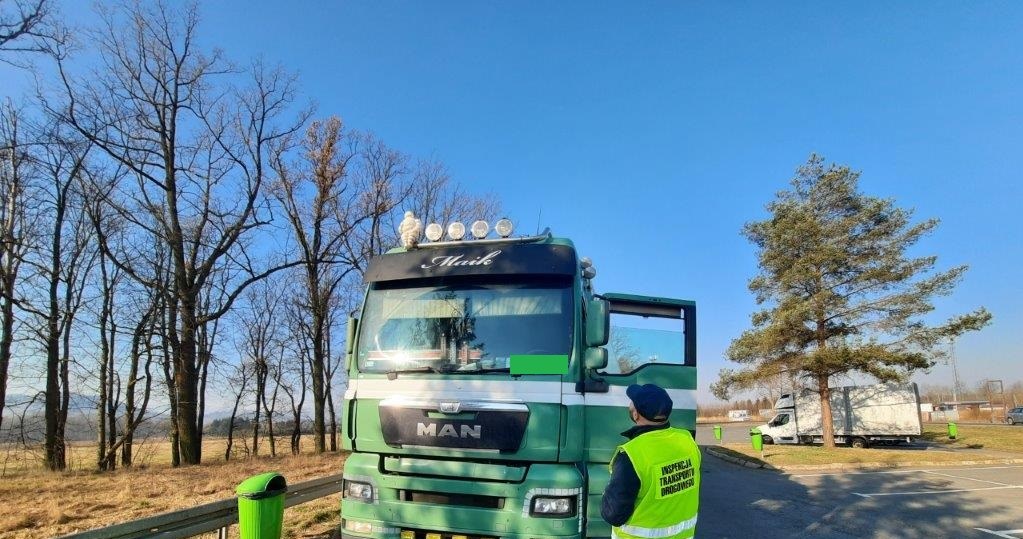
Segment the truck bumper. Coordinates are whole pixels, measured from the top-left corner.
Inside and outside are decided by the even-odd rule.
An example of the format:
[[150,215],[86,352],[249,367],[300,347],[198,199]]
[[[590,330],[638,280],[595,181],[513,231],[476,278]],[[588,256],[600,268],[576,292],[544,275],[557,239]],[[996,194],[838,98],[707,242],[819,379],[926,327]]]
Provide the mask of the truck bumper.
[[[368,483],[372,486],[372,501],[346,497],[342,501],[342,539],[401,539],[401,531],[414,533],[415,539],[432,539],[438,536],[442,539],[512,539],[577,538],[582,536],[585,499],[584,479],[574,465],[551,463],[509,466],[510,473],[501,473],[502,464],[439,461],[434,474],[422,473],[422,467],[415,473],[396,473],[387,470],[382,455],[367,453],[352,453],[346,461],[343,474],[346,480]],[[564,516],[539,516],[531,514],[534,500],[543,497],[571,498],[572,513]],[[424,459],[416,459],[421,466]]]

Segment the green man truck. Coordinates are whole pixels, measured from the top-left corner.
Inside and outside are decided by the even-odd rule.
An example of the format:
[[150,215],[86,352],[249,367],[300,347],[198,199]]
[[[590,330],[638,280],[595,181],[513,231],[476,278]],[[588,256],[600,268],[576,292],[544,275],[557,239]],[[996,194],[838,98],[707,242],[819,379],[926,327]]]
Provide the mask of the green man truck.
[[343,467],[342,538],[445,539],[610,538],[612,529],[600,516],[601,496],[609,477],[608,462],[630,424],[626,389],[631,384],[656,383],[667,390],[673,401],[672,426],[696,431],[696,309],[694,301],[616,293],[597,294],[592,288],[596,270],[588,259],[578,257],[572,241],[545,233],[528,237],[511,237],[511,223],[503,219],[494,227],[498,237],[487,238],[490,226],[481,220],[471,225],[473,239],[464,239],[465,225],[453,223],[444,242],[440,224],[426,226],[426,241],[418,243],[418,226],[402,230],[404,246],[372,259],[364,274],[367,290],[360,316],[348,320],[348,380],[340,425],[343,447],[350,451]]

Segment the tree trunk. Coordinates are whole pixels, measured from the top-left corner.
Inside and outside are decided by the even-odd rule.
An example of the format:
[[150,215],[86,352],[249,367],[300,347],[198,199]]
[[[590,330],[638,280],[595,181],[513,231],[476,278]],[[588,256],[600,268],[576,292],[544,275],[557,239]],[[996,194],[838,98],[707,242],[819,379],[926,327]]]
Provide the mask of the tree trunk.
[[253,438],[252,446],[253,455],[258,455],[258,440],[261,417],[260,414],[263,397],[265,390],[266,377],[265,372],[265,364],[261,366],[261,360],[257,358],[255,362],[256,390],[255,409],[253,424],[252,438]]
[[101,470],[112,470],[116,468],[116,461],[108,455],[117,440],[117,424],[116,417],[117,401],[114,390],[115,364],[114,359],[117,328],[113,318],[114,288],[114,278],[108,273],[106,257],[100,252],[100,268],[102,288],[102,302],[99,327],[101,348],[100,355],[100,396],[98,406],[99,419],[98,432],[99,443],[97,467]]
[[[274,412],[276,408],[277,399],[280,386],[279,382],[276,384],[270,400],[270,405],[266,401],[266,392],[264,387],[263,394],[263,405],[266,417],[267,425],[266,429],[270,447],[270,456],[276,456],[276,444],[274,426]],[[268,377],[268,367],[267,372],[264,377]]]
[[171,444],[171,451],[172,467],[177,467],[181,465],[180,448],[180,443],[178,421],[177,396],[175,392],[175,386],[169,365],[171,360],[168,357],[164,359],[164,367],[165,381],[168,388],[170,413],[170,429],[169,436]]
[[[117,411],[119,406],[120,381],[115,369],[115,363],[114,358],[115,350],[113,344],[117,330],[116,325],[111,323],[111,347],[109,352],[107,370],[108,374],[107,405],[107,426],[108,436],[106,444],[108,448],[113,448],[118,439]],[[116,468],[116,462],[112,453],[108,460],[108,467],[111,471]]]
[[63,214],[63,201],[58,197],[57,208],[51,241],[51,263],[48,277],[49,283],[45,338],[46,360],[45,413],[46,430],[44,443],[45,460],[47,468],[53,471],[65,470],[64,440],[61,431],[60,411],[61,407],[60,376],[61,371],[60,364],[59,338],[60,332],[59,320],[60,314],[58,299],[58,290],[61,272],[61,246]]
[[12,108],[9,102],[0,111],[0,132],[4,138],[2,143],[7,151],[2,154],[5,161],[0,166],[6,168],[7,173],[2,178],[3,182],[0,187],[3,196],[0,227],[0,427],[2,427],[13,341],[15,288],[24,250],[24,223],[27,208],[21,173],[23,163],[29,156],[22,148],[22,137],[19,129],[21,114]]
[[320,454],[326,451],[325,436],[325,402],[324,379],[324,352],[323,333],[324,317],[322,311],[321,299],[316,292],[313,303],[314,307],[312,325],[312,359],[310,372],[314,406],[313,428],[315,453]]
[[[68,311],[64,325],[62,338],[63,342],[63,352],[60,362],[60,373],[61,395],[59,405],[56,438],[59,442],[57,446],[59,453],[59,458],[63,465],[62,469],[66,469],[66,427],[70,401],[69,367],[70,361],[70,339],[73,314],[68,300]],[[66,292],[66,296],[71,296],[70,283],[69,288]]]
[[195,326],[189,313],[182,309],[181,318],[180,342],[175,359],[174,386],[177,397],[177,420],[178,442],[181,460],[181,464],[199,464],[201,460],[201,437],[196,425],[198,412],[197,385]]
[[818,375],[818,389],[821,402],[822,431],[823,441],[824,448],[835,448],[834,430],[832,409],[830,399],[829,377],[826,375]]
[[[12,298],[6,297],[6,293],[4,297],[0,297],[0,311],[2,318],[0,321],[0,432],[2,432],[3,417],[7,386],[9,368],[13,338],[13,330],[14,322]],[[13,279],[9,279],[9,284],[13,285]]]
[[166,303],[163,308],[164,318],[164,325],[161,332],[162,350],[163,357],[162,359],[165,382],[167,388],[170,411],[170,434],[172,467],[180,466],[181,461],[180,454],[180,444],[178,422],[178,399],[172,366],[175,356],[173,343],[175,339],[170,333],[175,330],[176,321],[175,306]]
[[110,315],[109,277],[105,262],[105,257],[101,252],[100,268],[102,292],[102,304],[100,312],[99,327],[100,338],[98,398],[97,405],[97,470],[108,470],[107,455],[108,451],[107,442],[107,402],[109,398],[107,380],[110,375],[107,370],[109,361],[108,360],[111,351],[107,331]]
[[330,426],[330,452],[337,452],[337,429],[335,407],[333,402],[331,385],[328,379],[326,390],[326,402],[330,420],[329,424]]
[[236,397],[228,425],[228,430],[227,443],[225,451],[225,462],[230,460],[233,443],[233,434],[238,410],[242,397],[244,394],[247,378],[242,369],[242,381]]
[[48,322],[50,334],[47,339],[46,348],[47,355],[46,366],[45,413],[46,430],[44,443],[45,460],[47,468],[53,471],[60,471],[65,469],[66,465],[63,448],[64,441],[59,432],[60,388],[59,380],[60,376],[58,342],[56,331],[56,322],[52,320]]
[[151,310],[135,328],[132,341],[128,380],[125,391],[125,398],[124,417],[125,431],[123,437],[121,456],[121,465],[129,468],[132,462],[133,429],[129,428],[136,412],[135,403],[135,391],[138,375],[138,368],[140,359],[141,333],[145,330]]
[[199,374],[197,398],[198,404],[195,423],[199,437],[198,449],[200,463],[202,449],[201,440],[203,433],[206,400],[205,398],[210,364],[212,359],[213,344],[216,338],[219,322],[215,320],[205,322],[197,327],[197,351],[199,362]]

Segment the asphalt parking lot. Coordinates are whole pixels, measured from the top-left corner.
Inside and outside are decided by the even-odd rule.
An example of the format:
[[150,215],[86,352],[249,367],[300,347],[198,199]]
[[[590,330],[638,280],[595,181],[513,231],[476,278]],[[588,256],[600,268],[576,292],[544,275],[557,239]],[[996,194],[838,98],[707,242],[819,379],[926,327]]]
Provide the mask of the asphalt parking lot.
[[997,537],[1023,539],[1023,465],[982,465],[973,467],[959,466],[873,471],[835,471],[782,473],[768,470],[746,468],[704,455],[700,515],[696,536],[710,538],[783,537],[886,538],[930,538],[943,537],[988,538]]

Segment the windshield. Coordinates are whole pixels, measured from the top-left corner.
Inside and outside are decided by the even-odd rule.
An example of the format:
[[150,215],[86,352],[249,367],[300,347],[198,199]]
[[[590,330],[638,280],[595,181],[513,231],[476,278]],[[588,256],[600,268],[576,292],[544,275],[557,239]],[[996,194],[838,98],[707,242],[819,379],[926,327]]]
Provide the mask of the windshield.
[[385,372],[411,370],[446,372],[483,372],[508,370],[510,355],[568,355],[572,344],[572,292],[570,281],[560,284],[538,283],[503,283],[424,287],[374,287],[368,294],[361,324],[357,365],[362,372]]

